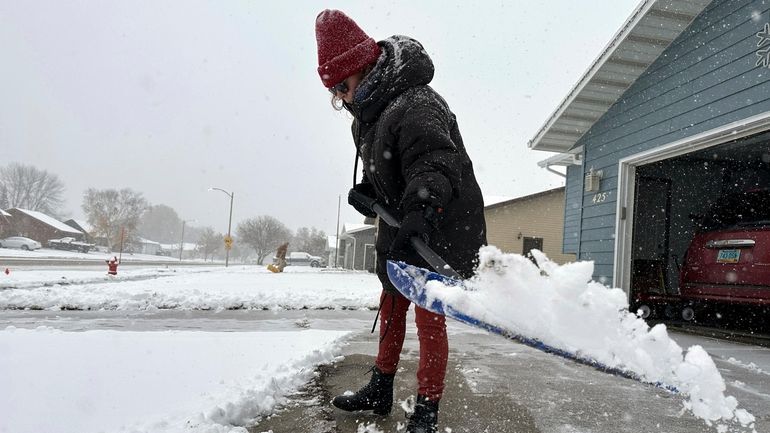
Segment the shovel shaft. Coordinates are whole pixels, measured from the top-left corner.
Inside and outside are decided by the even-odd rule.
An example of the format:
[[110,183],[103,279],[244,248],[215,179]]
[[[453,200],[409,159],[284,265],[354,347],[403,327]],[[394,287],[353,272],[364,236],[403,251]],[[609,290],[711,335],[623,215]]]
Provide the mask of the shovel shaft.
[[[458,279],[463,279],[445,260],[434,251],[421,239],[415,236],[410,239],[410,243],[417,253],[421,257],[438,273],[445,276]],[[353,190],[349,191],[349,197],[370,209],[374,212],[391,227],[400,228],[401,224],[388,210],[378,203],[372,198]]]

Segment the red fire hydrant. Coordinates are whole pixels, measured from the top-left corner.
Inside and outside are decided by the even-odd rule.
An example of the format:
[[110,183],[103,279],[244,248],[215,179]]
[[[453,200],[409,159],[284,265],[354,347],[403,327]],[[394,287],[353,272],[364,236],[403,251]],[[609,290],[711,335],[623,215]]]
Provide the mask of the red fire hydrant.
[[106,261],[108,265],[108,275],[117,275],[117,270],[119,263],[117,257],[112,257],[114,258]]

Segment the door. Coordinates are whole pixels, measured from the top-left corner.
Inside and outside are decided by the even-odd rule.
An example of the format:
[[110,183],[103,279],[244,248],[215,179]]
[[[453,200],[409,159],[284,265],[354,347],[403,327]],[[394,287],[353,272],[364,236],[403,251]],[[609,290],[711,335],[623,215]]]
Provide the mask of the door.
[[632,241],[632,276],[631,286],[633,290],[663,293],[667,293],[669,288],[668,277],[670,254],[669,248],[670,238],[672,179],[643,176],[637,177],[634,223]]

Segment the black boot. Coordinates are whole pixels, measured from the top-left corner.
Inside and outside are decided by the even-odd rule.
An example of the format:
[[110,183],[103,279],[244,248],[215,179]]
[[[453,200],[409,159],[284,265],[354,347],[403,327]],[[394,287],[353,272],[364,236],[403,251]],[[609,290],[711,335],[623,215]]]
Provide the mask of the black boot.
[[353,395],[343,395],[337,396],[332,400],[332,404],[338,408],[347,411],[356,411],[371,410],[378,415],[388,415],[391,411],[393,400],[393,382],[395,374],[383,374],[377,367],[373,367],[370,382]]
[[424,395],[418,395],[414,412],[410,418],[406,430],[407,433],[437,433],[437,428],[439,402],[428,400]]

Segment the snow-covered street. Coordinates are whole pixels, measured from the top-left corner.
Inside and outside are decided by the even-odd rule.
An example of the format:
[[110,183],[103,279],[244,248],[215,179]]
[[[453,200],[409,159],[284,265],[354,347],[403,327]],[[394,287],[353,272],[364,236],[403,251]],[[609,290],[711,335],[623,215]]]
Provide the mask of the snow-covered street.
[[[366,379],[360,372],[346,376],[348,363],[369,362],[376,349],[374,336],[369,334],[380,286],[373,274],[289,267],[283,274],[272,274],[259,267],[229,267],[133,268],[110,280],[100,268],[20,268],[2,277],[0,297],[0,389],[13,391],[0,395],[0,431],[17,433],[43,431],[79,432],[122,431],[267,431],[253,424],[265,415],[279,414],[264,422],[278,422],[292,412],[294,393],[312,378],[316,365],[340,362],[339,377],[327,377],[328,391],[354,389]],[[535,431],[555,432],[719,431],[683,409],[683,398],[653,387],[602,373],[455,322],[450,322],[450,374],[441,425],[460,431],[484,421],[462,411],[481,412],[480,406],[494,400],[487,421],[523,416]],[[755,431],[767,431],[770,402],[770,349],[671,332],[672,338],[683,347],[700,345],[710,354],[726,383],[725,394],[737,397],[741,407],[757,417]],[[389,419],[362,418],[334,412],[335,431],[391,431],[402,419],[396,409]],[[397,399],[413,394],[413,368],[417,352],[414,326],[410,325],[403,359],[405,390]],[[318,395],[309,404],[327,407]],[[729,431],[752,431],[732,424]]]

